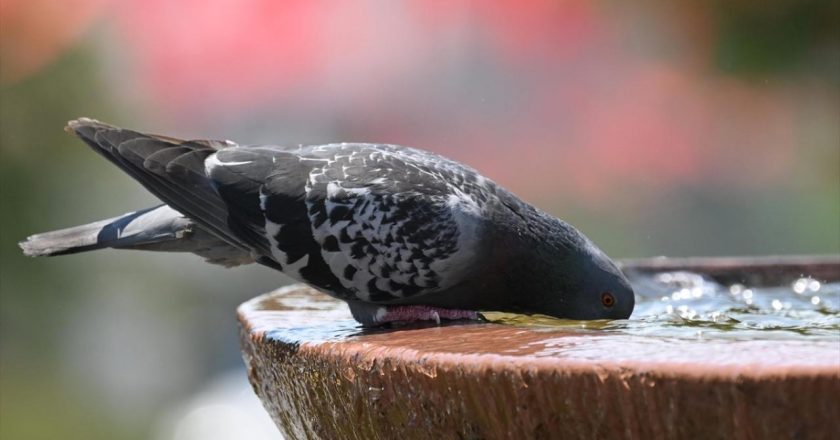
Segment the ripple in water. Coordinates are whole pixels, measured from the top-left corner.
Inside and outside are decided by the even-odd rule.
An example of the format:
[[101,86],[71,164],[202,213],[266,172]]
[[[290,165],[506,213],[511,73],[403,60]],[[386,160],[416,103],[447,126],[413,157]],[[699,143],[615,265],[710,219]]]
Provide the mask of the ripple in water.
[[527,316],[502,313],[484,313],[489,321],[521,325],[593,329],[630,334],[680,338],[793,339],[837,340],[840,336],[840,282],[823,284],[811,278],[800,278],[787,287],[752,287],[739,284],[725,286],[695,273],[683,272],[666,272],[653,275],[637,275],[630,278],[637,295],[635,309],[630,319],[613,321],[571,321],[542,316]]

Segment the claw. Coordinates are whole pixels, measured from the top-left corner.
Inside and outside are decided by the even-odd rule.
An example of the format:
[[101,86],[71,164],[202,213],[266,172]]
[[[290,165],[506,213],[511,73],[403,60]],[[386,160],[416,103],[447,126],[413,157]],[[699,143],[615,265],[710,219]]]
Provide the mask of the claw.
[[478,312],[466,310],[448,309],[427,306],[413,305],[407,306],[385,306],[385,312],[376,318],[377,323],[399,322],[403,323],[423,321],[433,321],[439,325],[444,320],[480,320]]

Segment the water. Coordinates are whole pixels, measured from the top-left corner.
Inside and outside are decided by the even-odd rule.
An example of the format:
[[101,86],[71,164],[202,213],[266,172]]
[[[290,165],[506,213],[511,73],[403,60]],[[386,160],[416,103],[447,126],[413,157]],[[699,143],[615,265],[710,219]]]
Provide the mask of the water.
[[589,329],[638,335],[700,339],[785,339],[840,340],[840,282],[824,284],[810,278],[800,278],[789,285],[776,287],[755,287],[738,284],[722,285],[700,275],[686,272],[666,272],[653,275],[637,275],[630,278],[637,295],[635,309],[630,319],[613,321],[574,321],[557,319],[545,316],[529,316],[501,313],[483,313],[491,322],[539,327],[574,329]]

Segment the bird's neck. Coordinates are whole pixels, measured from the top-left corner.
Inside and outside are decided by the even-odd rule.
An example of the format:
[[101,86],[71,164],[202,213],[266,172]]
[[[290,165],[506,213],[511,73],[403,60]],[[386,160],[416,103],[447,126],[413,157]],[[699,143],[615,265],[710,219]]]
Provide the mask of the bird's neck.
[[578,248],[585,239],[579,232],[564,222],[522,201],[511,194],[505,193],[500,198],[502,205],[498,211],[498,217],[494,223],[494,234],[493,259],[495,268],[502,274],[500,282],[505,290],[517,292],[519,296],[539,295],[563,282],[559,277],[565,276],[566,271],[557,270],[570,261],[575,248]]

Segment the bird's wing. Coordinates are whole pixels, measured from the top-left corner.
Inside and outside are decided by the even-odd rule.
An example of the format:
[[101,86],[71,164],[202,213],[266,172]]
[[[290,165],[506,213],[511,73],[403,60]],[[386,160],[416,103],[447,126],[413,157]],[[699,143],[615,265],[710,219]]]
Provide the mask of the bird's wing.
[[239,224],[207,175],[205,161],[221,149],[236,147],[234,143],[227,141],[201,140],[183,140],[122,129],[90,119],[84,118],[69,122],[68,127],[97,152],[119,167],[167,204],[196,222],[206,230],[234,247],[254,254],[258,262],[271,265],[265,258],[270,254],[269,244],[260,223]]
[[[208,159],[206,165],[207,174],[216,190],[228,208],[233,223],[237,225],[237,230],[261,231],[261,238],[267,242],[267,253],[271,258],[276,269],[338,295],[343,291],[341,285],[320,257],[319,246],[314,240],[305,205],[305,185],[312,167],[290,149],[278,146],[248,146],[244,147],[222,149]],[[272,203],[268,203],[270,191]],[[276,220],[271,223],[268,218]]]
[[218,238],[250,254],[260,263],[278,269],[342,298],[378,302],[385,302],[441,290],[458,282],[474,255],[489,185],[476,171],[430,153],[394,146],[366,144],[339,144],[293,148],[273,146],[241,147],[227,141],[187,141],[121,129],[89,119],[70,121],[69,127],[89,145],[141,183],[156,196]]
[[457,282],[464,266],[468,264],[478,235],[486,191],[483,179],[475,172],[458,164],[421,151],[393,146],[364,144],[334,144],[305,148],[293,153],[285,153],[298,159],[281,160],[267,177],[260,193],[269,239],[282,263],[297,264],[300,278],[352,299],[376,302],[387,302],[444,289]]

